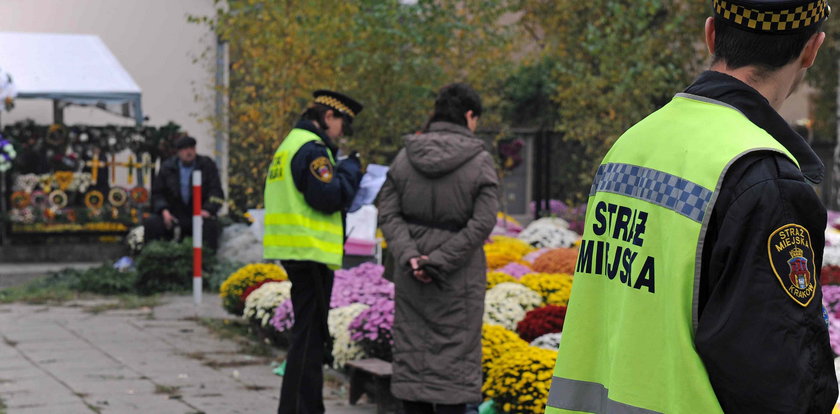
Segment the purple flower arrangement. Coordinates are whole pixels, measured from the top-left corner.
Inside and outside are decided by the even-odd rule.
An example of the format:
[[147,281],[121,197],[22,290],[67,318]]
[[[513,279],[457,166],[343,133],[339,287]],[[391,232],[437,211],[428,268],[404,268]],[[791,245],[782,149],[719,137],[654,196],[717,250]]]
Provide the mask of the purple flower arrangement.
[[385,271],[383,266],[370,263],[365,263],[352,269],[336,271],[331,298],[330,309],[346,306],[355,303],[360,303],[368,305],[372,305],[381,299],[394,300],[394,287],[393,283],[381,277]]
[[392,349],[393,343],[392,330],[394,319],[395,305],[393,299],[381,298],[375,302],[367,309],[361,313],[350,323],[349,328],[352,340],[360,344],[368,356],[382,359],[388,361],[392,361]]
[[5,139],[0,134],[0,172],[4,172],[9,170],[12,166],[12,162],[16,157],[16,153],[13,146],[11,142]]
[[523,258],[523,260],[529,263],[533,264],[536,260],[538,258],[543,254],[551,250],[552,249],[546,248],[541,248],[525,255]]
[[290,330],[294,324],[294,316],[292,300],[288,299],[283,302],[275,309],[272,317],[269,322],[278,332],[285,332]]
[[[359,303],[371,306],[384,300],[394,302],[394,287],[393,283],[382,278],[384,271],[383,266],[370,263],[366,263],[354,268],[337,270],[335,274],[329,309],[333,309]],[[294,313],[291,298],[280,304],[275,310],[269,323],[278,331],[283,332],[290,330],[294,323]],[[391,325],[393,322],[393,305],[391,305]]]
[[831,347],[835,354],[836,355],[840,355],[840,285],[822,285],[823,303],[825,304],[829,321],[829,328],[828,326]]
[[526,274],[535,272],[531,268],[522,264],[514,262],[511,262],[503,267],[496,270],[497,271],[505,273],[515,278],[515,279],[519,279]]
[[498,235],[503,235],[511,237],[516,237],[523,230],[522,226],[502,216],[497,218],[496,224],[491,234]]

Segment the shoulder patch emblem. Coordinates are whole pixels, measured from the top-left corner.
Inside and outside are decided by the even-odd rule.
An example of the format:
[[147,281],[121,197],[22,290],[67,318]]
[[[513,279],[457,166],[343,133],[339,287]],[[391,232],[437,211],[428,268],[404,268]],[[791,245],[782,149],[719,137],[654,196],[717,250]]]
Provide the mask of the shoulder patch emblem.
[[801,306],[806,307],[815,296],[816,288],[816,273],[810,236],[808,231],[803,226],[795,224],[787,224],[774,231],[768,239],[768,254],[772,270],[786,293]]
[[324,156],[317,158],[310,163],[310,171],[314,177],[323,182],[328,183],[332,181],[333,175],[333,167],[331,163],[327,157]]

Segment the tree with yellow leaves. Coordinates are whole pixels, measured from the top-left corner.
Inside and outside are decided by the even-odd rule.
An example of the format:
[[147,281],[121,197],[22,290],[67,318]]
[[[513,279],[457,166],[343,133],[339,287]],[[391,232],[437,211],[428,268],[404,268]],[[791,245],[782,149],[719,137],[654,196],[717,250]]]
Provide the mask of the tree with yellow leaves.
[[238,208],[261,206],[265,174],[272,154],[310,99],[312,90],[324,88],[344,92],[365,104],[366,110],[355,122],[356,135],[346,140],[345,149],[358,149],[366,160],[388,162],[401,144],[401,136],[420,129],[428,116],[437,89],[450,81],[467,81],[473,83],[491,105],[499,100],[492,93],[513,62],[511,55],[516,39],[517,26],[504,23],[503,17],[511,14],[515,0],[421,0],[414,4],[404,4],[396,0],[363,0],[348,2],[317,0],[231,0],[212,17],[192,18],[196,22],[208,24],[230,45],[230,87],[225,92],[229,98],[230,140],[230,198]]

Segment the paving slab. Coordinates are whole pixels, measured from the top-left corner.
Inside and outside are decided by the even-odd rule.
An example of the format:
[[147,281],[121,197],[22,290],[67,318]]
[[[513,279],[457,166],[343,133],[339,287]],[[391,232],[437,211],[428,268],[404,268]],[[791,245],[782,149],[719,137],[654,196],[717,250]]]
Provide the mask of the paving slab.
[[[165,296],[155,308],[128,310],[110,310],[94,314],[86,309],[109,301],[78,301],[59,306],[12,304],[0,305],[0,398],[6,405],[8,414],[69,413],[263,413],[276,411],[282,379],[271,372],[284,355],[281,350],[272,356],[254,356],[243,353],[241,344],[234,340],[220,338],[199,322],[201,318],[235,318],[224,311],[217,295],[205,295],[201,305],[192,304],[192,296]],[[328,376],[339,377],[339,381],[330,381],[324,391],[327,414],[362,414],[375,412],[375,405],[368,403],[351,406],[347,403],[347,390],[340,375],[333,372]]]

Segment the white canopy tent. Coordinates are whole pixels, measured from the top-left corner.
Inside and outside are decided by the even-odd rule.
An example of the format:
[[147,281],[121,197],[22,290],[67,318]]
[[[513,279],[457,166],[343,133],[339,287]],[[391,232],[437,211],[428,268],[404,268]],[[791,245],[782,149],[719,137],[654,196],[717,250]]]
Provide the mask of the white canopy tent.
[[12,75],[18,99],[53,99],[54,117],[56,122],[63,122],[63,108],[69,105],[92,105],[134,119],[138,126],[144,121],[141,103],[141,89],[98,36],[90,35],[40,33],[20,33],[0,32],[0,68]]

